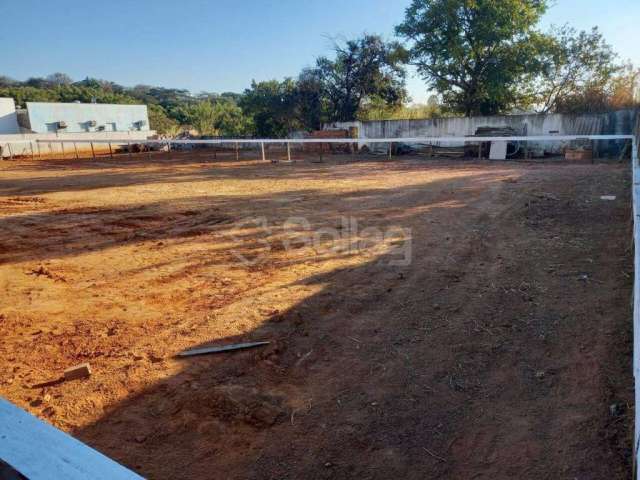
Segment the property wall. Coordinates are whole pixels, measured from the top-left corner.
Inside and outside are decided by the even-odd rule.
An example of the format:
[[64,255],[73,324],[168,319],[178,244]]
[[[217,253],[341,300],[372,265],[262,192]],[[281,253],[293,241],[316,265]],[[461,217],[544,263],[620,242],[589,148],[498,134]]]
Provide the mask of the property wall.
[[19,129],[17,121],[17,117],[13,98],[0,98],[0,134],[14,134],[19,132]]
[[[7,158],[11,156],[30,156],[34,152],[37,156],[39,144],[40,152],[44,155],[62,153],[63,146],[55,140],[112,140],[112,147],[123,146],[138,141],[145,140],[156,134],[154,130],[148,131],[108,132],[64,133],[53,133],[43,134],[39,133],[25,134],[0,135],[0,158]],[[72,144],[64,144],[64,151],[68,154],[76,150],[80,153],[92,152],[90,144],[84,143],[78,143],[75,148]],[[109,150],[109,145],[96,143],[93,149],[97,152]]]
[[[342,129],[354,126],[359,127],[359,139],[372,138],[458,136],[467,136],[474,135],[477,128],[486,126],[499,127],[511,127],[520,135],[586,135],[609,134],[631,134],[638,114],[638,110],[621,110],[609,113],[576,115],[556,114],[545,115],[537,114],[479,117],[455,117],[418,120],[397,120],[354,122],[341,122],[325,125],[325,129],[337,128]],[[615,155],[621,147],[621,141],[599,141],[597,147],[600,154]],[[564,145],[559,142],[531,142],[530,148],[544,150],[552,153],[559,152]],[[373,148],[387,149],[386,145],[369,145]],[[452,146],[456,144],[446,143]]]
[[[102,131],[119,131],[124,132],[132,130],[149,131],[149,123],[146,105],[87,104],[77,103],[60,103],[26,102],[31,130],[36,133],[53,133],[57,131],[56,124],[60,121],[66,122],[67,126],[63,131],[67,133],[92,132],[101,131],[99,127],[104,127]],[[135,123],[141,121],[145,123],[140,129]],[[91,121],[97,122],[95,127],[88,126]]]

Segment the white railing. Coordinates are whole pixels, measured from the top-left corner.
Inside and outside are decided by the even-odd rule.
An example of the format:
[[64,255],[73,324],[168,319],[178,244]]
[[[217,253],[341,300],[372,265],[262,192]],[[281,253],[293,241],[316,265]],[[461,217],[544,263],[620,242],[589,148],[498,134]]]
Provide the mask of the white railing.
[[634,431],[633,460],[634,478],[640,480],[640,473],[638,470],[640,431],[640,416],[637,412],[638,405],[640,405],[640,316],[640,204],[640,167],[638,157],[638,137],[634,136],[632,143],[632,202],[633,224],[634,262],[633,305],[633,371],[635,386],[635,422]]

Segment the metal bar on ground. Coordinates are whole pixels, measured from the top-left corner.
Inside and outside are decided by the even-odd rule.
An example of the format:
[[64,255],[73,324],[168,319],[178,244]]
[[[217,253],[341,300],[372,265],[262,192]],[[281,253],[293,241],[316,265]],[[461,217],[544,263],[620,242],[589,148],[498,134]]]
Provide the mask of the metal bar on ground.
[[270,343],[269,341],[261,341],[259,342],[252,342],[221,346],[204,347],[180,352],[177,356],[180,357],[184,357],[200,355],[212,353],[219,353],[229,351],[238,350],[257,347],[266,345]]

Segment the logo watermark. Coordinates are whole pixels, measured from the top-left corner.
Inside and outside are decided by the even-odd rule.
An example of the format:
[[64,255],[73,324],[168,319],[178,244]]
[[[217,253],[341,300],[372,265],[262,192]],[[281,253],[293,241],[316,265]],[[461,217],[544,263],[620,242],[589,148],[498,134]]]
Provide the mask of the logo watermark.
[[266,216],[246,218],[235,223],[229,234],[224,234],[232,239],[233,245],[231,252],[237,265],[258,265],[265,262],[277,252],[285,252],[291,256],[320,257],[359,255],[370,257],[379,257],[380,261],[390,266],[409,266],[412,259],[412,240],[411,229],[399,226],[389,226],[382,228],[375,226],[362,226],[356,217],[340,217],[334,227],[324,226],[316,228],[306,217],[289,217],[281,224],[269,222]]

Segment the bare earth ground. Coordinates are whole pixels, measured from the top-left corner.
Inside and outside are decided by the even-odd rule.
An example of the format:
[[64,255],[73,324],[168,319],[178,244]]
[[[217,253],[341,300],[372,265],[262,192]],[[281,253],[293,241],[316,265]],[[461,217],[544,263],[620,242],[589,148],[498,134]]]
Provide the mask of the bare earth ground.
[[[181,154],[169,160],[163,153],[152,158],[0,162],[0,394],[151,479],[390,479],[500,479],[630,479],[632,400],[630,297],[632,272],[628,166],[624,165],[490,163],[412,159],[330,158],[324,163],[276,164]],[[178,360],[172,356],[184,349],[211,343],[224,344],[255,340],[272,341],[261,349]],[[397,266],[399,240],[367,241],[367,226],[387,231],[392,225],[411,229],[411,265]],[[288,217],[306,217],[313,229],[326,228],[345,233],[330,250],[328,233],[312,246],[282,225]],[[58,377],[66,367],[88,361],[93,367],[92,377],[43,388],[32,385]],[[266,217],[269,232],[241,220],[249,217]],[[356,218],[358,233],[342,226],[340,216]],[[239,264],[237,255],[264,260],[254,265]],[[618,196],[614,202],[599,199],[604,194]],[[281,242],[294,239],[289,250]]]

